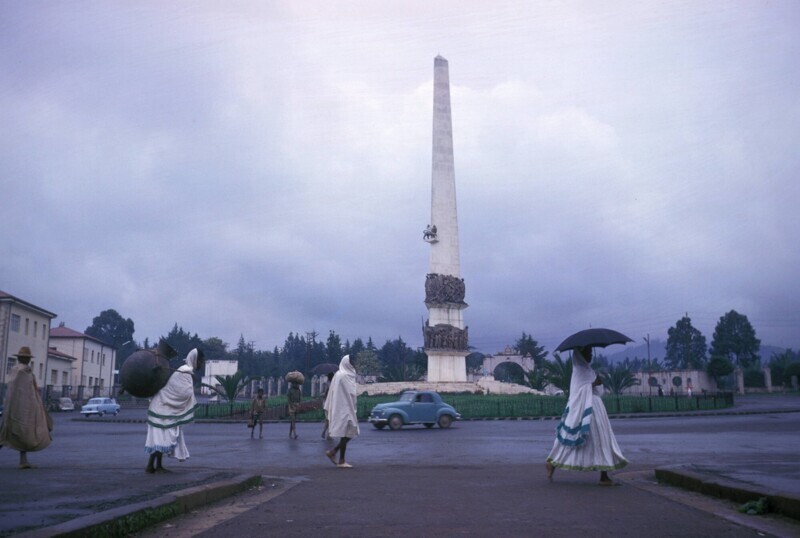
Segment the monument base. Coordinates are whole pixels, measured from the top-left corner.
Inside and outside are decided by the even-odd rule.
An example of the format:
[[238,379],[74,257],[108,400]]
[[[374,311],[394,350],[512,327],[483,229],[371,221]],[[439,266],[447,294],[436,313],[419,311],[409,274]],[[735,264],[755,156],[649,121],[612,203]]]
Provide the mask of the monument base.
[[426,354],[428,358],[428,365],[427,382],[466,382],[467,380],[465,359],[469,352],[450,351],[440,352],[426,350]]

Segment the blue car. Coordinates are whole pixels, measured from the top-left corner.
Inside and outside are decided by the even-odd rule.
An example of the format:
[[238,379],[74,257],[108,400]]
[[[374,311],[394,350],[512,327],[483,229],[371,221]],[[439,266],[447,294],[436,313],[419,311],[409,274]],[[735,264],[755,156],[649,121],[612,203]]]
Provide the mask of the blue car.
[[86,404],[82,406],[81,412],[86,418],[92,414],[97,414],[100,418],[106,414],[113,414],[115,417],[120,411],[120,405],[112,398],[97,397],[95,398],[91,398]]
[[432,428],[436,423],[441,428],[449,428],[455,420],[459,420],[461,416],[452,406],[444,402],[439,394],[433,391],[407,391],[402,393],[398,401],[376,405],[371,411],[368,420],[376,429],[381,429],[388,425],[391,430],[398,430],[405,425],[416,424],[423,424],[428,428]]

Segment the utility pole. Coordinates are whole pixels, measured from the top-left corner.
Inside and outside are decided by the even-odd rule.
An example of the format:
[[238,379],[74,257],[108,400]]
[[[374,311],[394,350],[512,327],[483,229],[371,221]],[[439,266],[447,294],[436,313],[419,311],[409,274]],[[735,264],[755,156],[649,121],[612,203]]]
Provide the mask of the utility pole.
[[652,376],[651,369],[650,346],[650,338],[649,333],[643,339],[647,345],[647,367],[648,377],[647,382],[649,389],[649,395],[652,396],[652,386],[650,380]]

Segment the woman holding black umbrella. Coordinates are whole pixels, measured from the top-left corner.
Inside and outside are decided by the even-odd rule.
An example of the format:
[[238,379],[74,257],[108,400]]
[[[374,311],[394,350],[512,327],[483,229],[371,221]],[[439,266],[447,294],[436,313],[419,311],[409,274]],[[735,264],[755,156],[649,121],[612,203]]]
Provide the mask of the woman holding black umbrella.
[[590,365],[592,358],[592,346],[574,347],[572,355],[573,366],[568,404],[556,429],[557,434],[551,451],[546,461],[547,477],[551,481],[556,468],[583,471],[600,471],[600,485],[616,485],[608,476],[609,471],[619,469],[627,465],[627,461],[622,454],[614,436],[606,410],[601,398],[602,390],[602,382]]

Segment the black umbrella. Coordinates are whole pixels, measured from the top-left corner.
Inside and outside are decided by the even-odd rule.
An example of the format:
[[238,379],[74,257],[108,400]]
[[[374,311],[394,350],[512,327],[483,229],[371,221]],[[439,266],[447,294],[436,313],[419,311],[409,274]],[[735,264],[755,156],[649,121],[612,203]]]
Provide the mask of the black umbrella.
[[614,344],[624,344],[628,342],[633,342],[633,340],[623,334],[613,330],[601,328],[593,328],[580,331],[568,337],[557,347],[555,351],[565,351],[576,348],[585,347],[604,347]]
[[312,370],[312,375],[325,375],[329,373],[334,373],[338,371],[339,367],[338,365],[331,363],[322,363],[315,366]]

